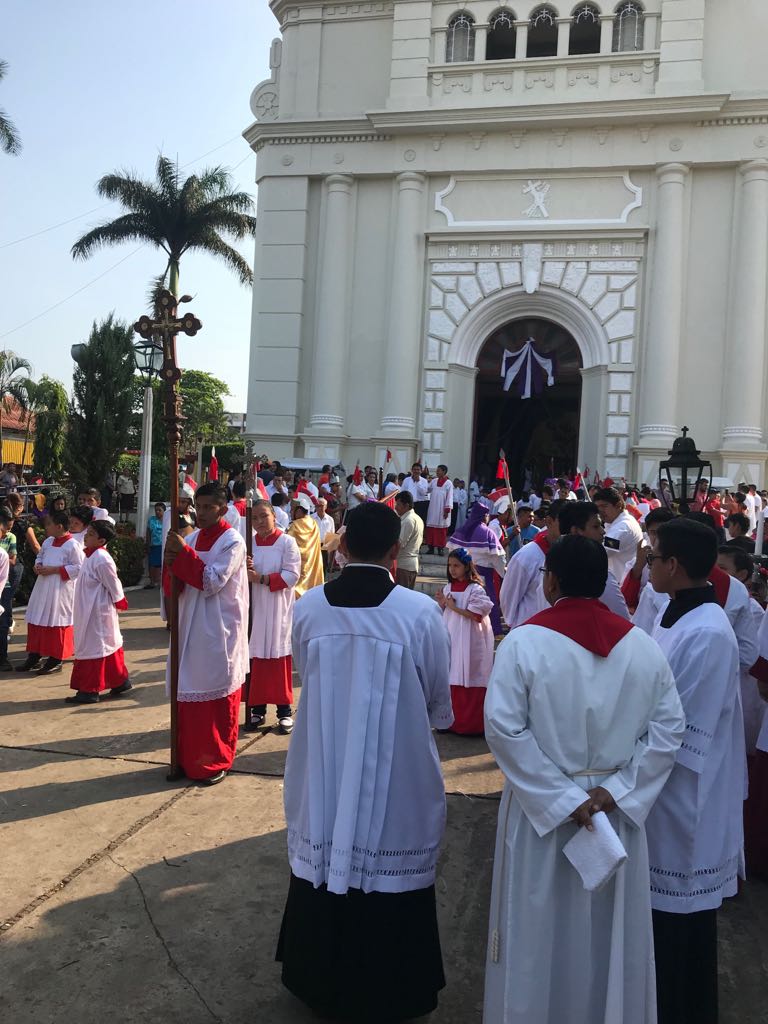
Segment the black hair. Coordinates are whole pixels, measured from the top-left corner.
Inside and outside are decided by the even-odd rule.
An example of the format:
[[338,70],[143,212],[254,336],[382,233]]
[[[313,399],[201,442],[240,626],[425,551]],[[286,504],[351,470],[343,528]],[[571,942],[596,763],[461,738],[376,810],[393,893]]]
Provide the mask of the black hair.
[[86,488],[80,491],[79,494],[87,495],[95,500],[100,503],[101,499],[101,495],[99,490],[95,488],[91,487],[92,488]]
[[646,516],[645,521],[646,530],[650,526],[652,526],[668,522],[675,518],[675,513],[670,509],[660,507],[652,509]]
[[210,482],[197,488],[196,493],[196,499],[203,497],[211,497],[215,502],[221,506],[226,506],[228,502],[227,494],[224,488],[217,482]]
[[162,508],[164,512],[166,510],[166,506],[164,502],[160,501],[156,501],[154,504],[154,509],[161,508]]
[[67,528],[69,524],[69,516],[67,512],[62,510],[49,512],[47,517],[56,525]]
[[698,522],[712,530],[717,535],[719,541],[719,534],[712,518],[707,513],[701,512],[689,512],[684,515],[685,518],[691,521]]
[[559,529],[562,536],[570,534],[572,528],[583,530],[591,518],[600,514],[594,502],[580,501],[566,501],[558,514]]
[[623,500],[620,493],[615,487],[600,487],[592,496],[594,502],[602,501],[612,505],[617,506],[621,504]]
[[412,463],[412,465],[411,469],[416,468],[423,469],[423,467],[422,463],[417,461],[417,462]]
[[103,520],[95,520],[90,523],[90,526],[99,537],[102,540],[109,542],[115,538],[116,533],[112,525],[108,521],[101,519]]
[[246,484],[243,480],[238,480],[232,484],[232,491],[233,497],[239,500],[246,496]]
[[93,518],[93,509],[88,506],[77,506],[70,511],[70,516],[79,519],[86,527],[90,524]]
[[445,464],[440,464],[436,467],[438,471],[442,469],[443,470],[444,470],[447,476],[448,468]]
[[563,477],[557,479],[556,483],[557,483],[558,488],[570,487],[567,480]]
[[558,520],[562,508],[568,503],[568,499],[556,499],[550,503],[548,511],[546,513],[546,517],[554,520]]
[[282,492],[276,491],[271,497],[271,502],[274,507],[280,507],[284,504],[288,502],[288,496]]
[[553,544],[545,560],[545,568],[557,578],[562,596],[589,598],[600,598],[605,590],[608,574],[608,561],[605,549],[601,544],[581,535],[568,535],[561,538]]
[[730,515],[726,520],[726,525],[734,525],[740,527],[745,535],[748,535],[750,528],[750,522],[747,516],[742,513],[737,512]]
[[718,550],[718,554],[731,558],[737,572],[746,571],[751,574],[754,567],[754,561],[751,555],[741,547],[734,545],[721,545]]
[[534,511],[534,516],[541,518],[546,518],[550,513],[551,503],[546,501],[542,501],[537,510]]
[[400,533],[400,519],[396,512],[383,503],[375,502],[365,502],[354,509],[347,515],[345,538],[349,554],[354,558],[366,561],[377,561],[383,558],[399,539]]
[[554,498],[554,491],[551,485],[545,484],[542,488],[542,497],[544,494],[548,494]]
[[679,517],[659,526],[657,533],[658,554],[665,560],[674,557],[692,580],[702,580],[708,577],[717,560],[718,544],[716,532],[702,523],[687,517]]
[[413,508],[413,496],[408,490],[402,490],[396,495],[395,502],[399,503],[408,508]]
[[0,524],[9,527],[13,524],[14,518],[10,511],[7,507],[3,506],[4,507],[0,507]]

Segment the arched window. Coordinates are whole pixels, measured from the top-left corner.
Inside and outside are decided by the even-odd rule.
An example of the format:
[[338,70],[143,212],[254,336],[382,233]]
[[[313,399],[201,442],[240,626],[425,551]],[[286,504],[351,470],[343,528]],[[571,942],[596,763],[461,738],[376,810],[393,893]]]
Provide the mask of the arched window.
[[599,53],[600,49],[601,35],[600,14],[598,9],[594,4],[588,3],[578,4],[573,13],[570,29],[569,46],[569,54],[573,55]]
[[448,25],[446,44],[446,63],[474,61],[475,41],[475,28],[473,19],[465,13],[460,13],[452,18]]
[[486,48],[486,60],[513,59],[516,54],[516,34],[514,13],[506,8],[502,8],[490,17]]
[[643,49],[644,41],[644,11],[638,2],[623,2],[615,9],[613,32],[613,43],[612,48],[614,52],[627,51],[638,51]]
[[531,58],[557,56],[557,15],[553,8],[545,5],[537,8],[531,14],[528,32],[527,51],[527,57]]

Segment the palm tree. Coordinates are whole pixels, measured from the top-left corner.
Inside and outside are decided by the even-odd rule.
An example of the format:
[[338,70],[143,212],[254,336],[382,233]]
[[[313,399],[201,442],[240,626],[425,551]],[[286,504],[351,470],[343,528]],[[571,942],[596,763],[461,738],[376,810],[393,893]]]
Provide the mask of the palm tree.
[[[21,139],[15,126],[4,111],[0,108],[0,147],[8,154],[17,155],[22,148]],[[4,78],[8,69],[8,63],[0,58],[0,81]]]
[[223,167],[208,168],[182,181],[176,164],[161,154],[156,163],[156,182],[144,182],[132,173],[108,174],[100,179],[96,187],[100,197],[120,202],[128,212],[87,232],[71,248],[73,258],[86,259],[100,247],[135,240],[149,243],[163,250],[168,257],[165,269],[159,280],[163,285],[170,274],[169,287],[174,296],[179,294],[179,266],[182,255],[191,250],[204,251],[222,260],[236,273],[243,284],[252,284],[252,269],[238,251],[224,241],[222,233],[238,241],[254,234],[256,221],[253,215],[253,199],[246,193],[233,191],[231,174]]
[[29,377],[32,367],[28,361],[9,350],[2,350],[0,354],[0,465],[4,464],[3,453],[3,437],[2,412],[10,414],[16,405],[23,413],[28,410],[28,389]]

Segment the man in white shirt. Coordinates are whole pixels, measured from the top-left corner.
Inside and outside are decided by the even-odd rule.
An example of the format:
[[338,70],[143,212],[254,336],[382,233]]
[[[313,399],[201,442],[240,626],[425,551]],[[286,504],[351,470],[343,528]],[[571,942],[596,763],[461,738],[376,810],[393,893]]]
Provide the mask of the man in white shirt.
[[431,1013],[444,982],[437,926],[434,877],[445,824],[445,790],[432,728],[447,729],[453,721],[449,683],[449,641],[437,603],[426,595],[395,585],[389,572],[399,548],[400,518],[383,503],[367,502],[349,513],[341,547],[348,561],[339,577],[306,593],[294,607],[293,662],[302,682],[302,695],[285,767],[284,797],[291,879],[277,950],[284,986],[321,1016],[357,1022],[407,1020]]
[[281,491],[277,491],[271,495],[271,502],[273,506],[276,524],[281,530],[286,531],[290,524],[290,517],[286,509],[289,503],[289,497]]
[[745,495],[744,503],[747,517],[750,524],[750,535],[755,532],[757,526],[758,508],[761,508],[761,503],[756,492],[757,490],[756,485],[752,484],[747,485],[743,483],[738,487]]
[[415,511],[426,525],[427,512],[429,503],[429,482],[423,475],[423,468],[420,462],[415,462],[412,466],[410,475],[405,478],[402,485],[402,489],[412,494]]
[[266,488],[267,494],[270,499],[277,492],[281,493],[287,496],[288,490],[285,484],[283,476],[279,473],[275,473]]
[[327,514],[327,500],[324,498],[319,498],[316,504],[316,508],[313,517],[317,523],[319,529],[321,544],[327,535],[335,531],[335,525],[332,517]]
[[396,583],[409,589],[414,589],[419,569],[419,553],[423,542],[424,524],[413,508],[413,499],[411,493],[407,491],[401,491],[395,500],[395,509],[401,520],[400,549],[397,559]]
[[642,530],[636,520],[625,508],[624,500],[614,487],[603,487],[596,491],[593,498],[605,526],[605,534],[604,545],[608,553],[609,567],[620,586],[623,582],[625,577],[634,563],[638,545],[643,539]]

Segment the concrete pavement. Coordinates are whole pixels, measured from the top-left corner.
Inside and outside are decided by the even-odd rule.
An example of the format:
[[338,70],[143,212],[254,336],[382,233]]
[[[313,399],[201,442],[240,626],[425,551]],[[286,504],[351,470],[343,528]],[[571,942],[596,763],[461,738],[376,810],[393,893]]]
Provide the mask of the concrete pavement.
[[[166,633],[155,614],[156,592],[134,592],[123,620],[127,657],[135,687],[129,697],[80,708],[64,705],[70,670],[38,680],[21,674],[0,676],[0,1017],[11,1024],[100,1024],[107,1016],[124,1024],[165,1021],[169,1024],[234,1024],[257,1020],[270,1024],[298,1024],[316,1019],[282,989],[273,956],[288,877],[282,804],[282,775],[288,740],[272,732],[242,734],[234,772],[221,786],[210,789],[166,781],[167,717],[163,680]],[[448,828],[437,886],[447,985],[433,1024],[480,1024],[483,972],[494,829],[501,778],[482,740],[438,736],[448,792]],[[721,915],[722,1022],[750,1024],[768,1020],[764,1007],[768,965],[768,886],[752,884]],[[23,621],[20,616],[10,658],[22,661]]]

